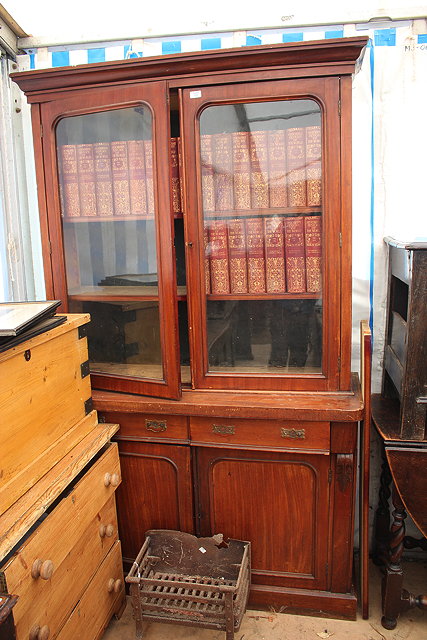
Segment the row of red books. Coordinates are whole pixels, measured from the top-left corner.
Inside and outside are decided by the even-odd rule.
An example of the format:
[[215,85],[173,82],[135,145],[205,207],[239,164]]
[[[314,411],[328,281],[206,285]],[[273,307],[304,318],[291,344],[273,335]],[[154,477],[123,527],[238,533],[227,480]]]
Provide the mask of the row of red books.
[[281,130],[223,133],[206,135],[201,135],[202,179],[204,212],[234,210],[247,210],[257,208],[271,208],[321,206],[321,130],[319,125]]
[[[119,141],[62,145],[59,149],[59,162],[62,208],[65,217],[126,216],[153,217],[154,213],[153,160],[152,140]],[[179,177],[178,138],[172,138],[170,149],[172,173],[172,186],[173,210],[176,214],[181,212],[181,203]]]
[[207,221],[205,228],[205,257],[206,293],[219,295],[226,294],[298,293],[309,292],[316,293],[321,291],[321,276],[322,236],[320,216],[291,217],[276,217],[239,218]]

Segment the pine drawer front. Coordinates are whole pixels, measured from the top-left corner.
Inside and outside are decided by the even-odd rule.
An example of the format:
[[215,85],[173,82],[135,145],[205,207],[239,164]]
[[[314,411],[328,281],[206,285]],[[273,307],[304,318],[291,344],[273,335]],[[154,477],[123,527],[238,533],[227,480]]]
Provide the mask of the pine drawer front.
[[118,439],[143,440],[155,441],[162,440],[175,441],[188,440],[188,417],[179,415],[177,416],[172,415],[150,414],[127,413],[115,412],[103,412],[102,417],[107,422],[112,421],[120,425],[120,429],[116,436]]
[[112,615],[121,611],[125,604],[125,596],[120,542],[117,541],[91,581],[71,615],[58,635],[58,640],[98,640],[102,635]]
[[[2,472],[0,480],[0,514],[5,511],[91,430],[96,422],[96,412],[85,422],[89,409],[86,403],[91,397],[90,377],[86,374],[87,368],[80,366],[88,360],[87,338],[79,338],[78,327],[88,321],[88,315],[69,316],[72,320],[15,348],[0,354],[2,382],[0,389],[0,411],[2,418]],[[72,437],[66,437],[79,422],[84,426]]]
[[[27,640],[32,637],[31,633],[36,627],[49,629],[49,638],[54,638],[65,622],[83,593],[89,582],[106,555],[118,538],[118,533],[115,506],[115,497],[112,496],[91,522],[59,567],[54,567],[53,572],[49,580],[45,580],[41,577],[35,579],[30,576],[21,584],[21,588],[18,592],[19,600],[14,611],[17,640]],[[103,525],[112,527],[110,535],[100,535],[100,529]],[[72,528],[73,522],[69,520],[68,527],[64,522],[64,528]]]
[[[117,444],[112,444],[81,479],[70,493],[62,500],[18,550],[2,570],[8,591],[20,596],[14,612],[19,637],[28,639],[28,634],[34,624],[58,628],[63,620],[63,612],[67,606],[71,610],[94,571],[118,536],[114,492],[120,481],[120,476]],[[43,620],[39,620],[42,610],[45,614]]]
[[192,444],[224,446],[229,448],[245,446],[257,449],[278,450],[302,450],[329,453],[330,445],[330,422],[291,421],[251,419],[247,420],[224,418],[218,418],[190,417],[190,435]]

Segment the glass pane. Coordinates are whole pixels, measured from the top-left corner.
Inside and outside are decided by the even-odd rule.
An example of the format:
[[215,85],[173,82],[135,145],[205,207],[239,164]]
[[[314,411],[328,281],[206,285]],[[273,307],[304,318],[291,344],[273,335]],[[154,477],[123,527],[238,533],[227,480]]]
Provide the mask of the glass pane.
[[201,170],[205,259],[205,284],[207,299],[207,331],[209,370],[219,371],[226,367],[233,367],[235,372],[302,373],[321,372],[322,354],[322,176],[321,110],[316,101],[300,99],[231,104],[205,108],[200,117]]
[[65,118],[57,124],[57,151],[66,269],[70,309],[91,313],[89,352],[92,370],[125,375],[158,379],[163,378],[160,338],[160,325],[158,295],[158,270],[156,246],[156,226],[153,179],[152,116],[149,107],[140,106]]

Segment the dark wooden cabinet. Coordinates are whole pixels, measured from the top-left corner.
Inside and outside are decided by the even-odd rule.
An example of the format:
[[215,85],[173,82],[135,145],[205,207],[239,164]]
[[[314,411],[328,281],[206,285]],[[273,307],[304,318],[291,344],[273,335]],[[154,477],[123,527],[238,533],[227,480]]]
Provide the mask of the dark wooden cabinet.
[[118,422],[123,481],[117,498],[124,557],[131,561],[141,546],[145,530],[158,527],[181,529],[205,535],[217,532],[251,540],[254,549],[252,603],[355,617],[356,599],[352,589],[353,516],[355,493],[356,428],[363,411],[358,379],[351,371],[351,82],[366,41],[365,37],[182,54],[13,75],[31,103],[48,297],[61,298],[64,310],[90,312],[89,353],[95,407],[106,420]]

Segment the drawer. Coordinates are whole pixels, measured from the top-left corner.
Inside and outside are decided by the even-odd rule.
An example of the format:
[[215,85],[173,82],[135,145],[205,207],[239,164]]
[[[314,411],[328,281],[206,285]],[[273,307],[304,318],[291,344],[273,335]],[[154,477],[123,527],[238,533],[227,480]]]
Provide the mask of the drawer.
[[37,624],[58,629],[63,622],[67,610],[71,611],[90,578],[118,536],[114,491],[120,480],[117,444],[112,444],[86,473],[70,492],[59,503],[5,565],[0,573],[4,577],[8,591],[20,596],[14,612],[18,640],[27,639],[32,626]]
[[119,614],[125,605],[125,596],[120,543],[118,540],[91,581],[77,605],[58,636],[58,640],[75,640],[79,638],[86,640],[95,640],[101,637],[103,631],[114,613]]
[[221,418],[216,418],[190,417],[190,435],[192,444],[211,445],[230,447],[236,447],[247,446],[262,449],[296,449],[329,451],[330,445],[330,422],[324,422],[265,420],[256,419],[248,420]]
[[102,417],[108,423],[112,420],[120,425],[120,429],[116,437],[126,439],[140,439],[153,441],[158,439],[177,440],[188,440],[188,417],[182,416],[151,414],[141,414],[114,412],[103,412]]
[[[59,567],[54,567],[52,574],[49,579],[27,577],[16,591],[19,599],[14,611],[17,640],[28,640],[32,630],[36,627],[48,627],[50,631],[49,637],[55,637],[58,632],[82,595],[87,585],[118,537],[115,503],[114,494],[93,519]],[[64,526],[67,530],[72,528],[74,523],[69,521],[68,527]]]

